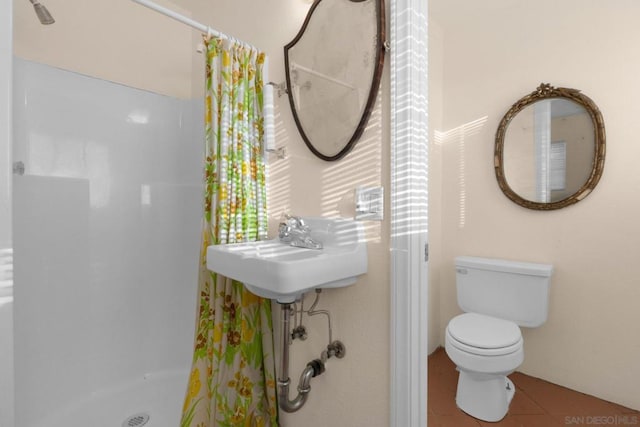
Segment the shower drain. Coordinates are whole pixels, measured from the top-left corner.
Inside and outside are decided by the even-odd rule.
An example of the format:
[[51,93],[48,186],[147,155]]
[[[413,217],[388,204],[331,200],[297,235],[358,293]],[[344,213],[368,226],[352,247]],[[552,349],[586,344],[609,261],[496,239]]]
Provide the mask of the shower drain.
[[126,419],[125,420],[122,424],[122,427],[140,427],[145,425],[149,421],[150,417],[148,414],[144,413],[140,413],[131,416]]

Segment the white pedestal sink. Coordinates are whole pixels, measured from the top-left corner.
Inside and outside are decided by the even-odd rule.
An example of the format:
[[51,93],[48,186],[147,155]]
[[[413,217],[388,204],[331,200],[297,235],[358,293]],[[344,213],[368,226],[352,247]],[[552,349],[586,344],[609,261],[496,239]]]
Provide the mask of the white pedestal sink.
[[318,250],[293,247],[276,239],[272,240],[244,243],[209,246],[207,250],[207,268],[224,276],[243,282],[248,290],[259,296],[276,300],[281,303],[292,303],[304,293],[312,289],[342,287],[354,284],[359,276],[367,272],[367,250],[362,223],[347,219],[304,218],[305,223],[311,228],[311,238],[323,243],[323,249]]

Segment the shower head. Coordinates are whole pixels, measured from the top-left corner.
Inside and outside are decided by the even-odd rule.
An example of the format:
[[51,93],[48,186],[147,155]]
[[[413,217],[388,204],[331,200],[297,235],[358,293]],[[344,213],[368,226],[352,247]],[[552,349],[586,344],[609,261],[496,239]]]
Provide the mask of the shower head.
[[37,16],[41,23],[41,24],[46,25],[53,24],[55,21],[50,13],[44,5],[40,4],[38,0],[30,0],[30,1],[34,7],[35,12]]

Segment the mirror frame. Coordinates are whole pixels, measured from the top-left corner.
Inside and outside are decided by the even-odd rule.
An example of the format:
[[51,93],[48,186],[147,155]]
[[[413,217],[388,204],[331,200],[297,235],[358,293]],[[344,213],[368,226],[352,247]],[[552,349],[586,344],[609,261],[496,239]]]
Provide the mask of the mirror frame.
[[[574,204],[588,196],[598,183],[603,173],[606,147],[606,141],[604,121],[601,112],[593,101],[577,89],[554,87],[549,84],[541,83],[537,89],[516,102],[504,116],[498,127],[495,140],[494,161],[495,174],[499,185],[504,194],[515,203],[526,208],[536,210],[556,210]],[[594,131],[594,156],[590,176],[577,192],[563,199],[555,202],[537,202],[525,199],[519,195],[508,185],[504,170],[504,140],[508,125],[515,116],[526,107],[538,101],[553,98],[561,98],[571,100],[584,107],[592,119]]]
[[[296,126],[302,138],[309,149],[318,157],[326,161],[335,161],[340,159],[351,151],[362,134],[373,109],[381,81],[384,62],[384,57],[386,42],[386,38],[385,5],[384,0],[374,0],[376,4],[377,37],[375,66],[368,97],[360,120],[352,136],[342,149],[336,155],[328,156],[318,151],[305,133],[303,129],[295,107],[291,85],[289,69],[289,57],[288,52],[302,37],[315,10],[323,0],[315,0],[310,9],[301,28],[295,38],[289,43],[284,48],[286,83],[287,91],[289,102]],[[347,0],[356,3],[362,2],[366,0]]]

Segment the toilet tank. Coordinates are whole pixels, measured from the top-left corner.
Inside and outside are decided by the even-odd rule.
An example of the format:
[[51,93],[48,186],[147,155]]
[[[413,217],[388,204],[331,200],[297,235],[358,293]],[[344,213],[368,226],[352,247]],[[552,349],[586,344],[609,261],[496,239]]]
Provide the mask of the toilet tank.
[[495,259],[461,256],[456,258],[456,283],[458,304],[463,311],[484,314],[512,321],[521,326],[528,327],[538,327],[547,320],[550,280],[553,269],[553,265]]

